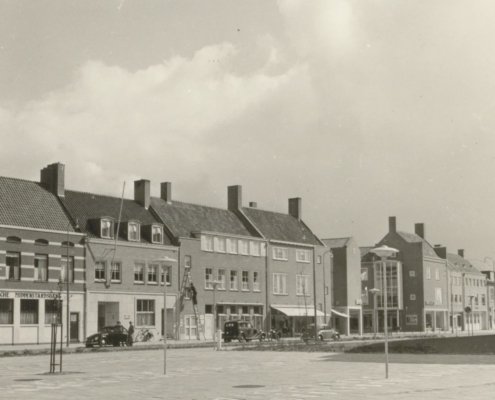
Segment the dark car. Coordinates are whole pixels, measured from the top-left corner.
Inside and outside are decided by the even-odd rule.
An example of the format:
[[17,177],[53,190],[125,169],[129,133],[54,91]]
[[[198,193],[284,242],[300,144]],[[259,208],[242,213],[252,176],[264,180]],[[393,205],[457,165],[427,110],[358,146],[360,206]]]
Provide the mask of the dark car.
[[102,346],[111,345],[116,347],[124,345],[127,343],[128,333],[127,329],[120,325],[116,325],[114,326],[109,326],[105,327],[99,332],[90,336],[86,340],[86,347]]
[[234,320],[232,321],[225,322],[223,335],[224,342],[228,343],[233,340],[239,340],[239,342],[246,342],[257,339],[261,341],[265,339],[265,335],[264,332],[253,327],[251,323],[247,321]]

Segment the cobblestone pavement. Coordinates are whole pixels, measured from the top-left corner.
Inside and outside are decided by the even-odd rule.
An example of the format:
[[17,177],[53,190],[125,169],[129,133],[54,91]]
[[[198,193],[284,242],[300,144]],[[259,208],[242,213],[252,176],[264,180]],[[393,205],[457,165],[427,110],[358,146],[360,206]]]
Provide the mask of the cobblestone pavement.
[[495,356],[471,356],[391,355],[390,379],[384,380],[383,354],[351,354],[254,351],[224,351],[216,352],[211,349],[168,350],[167,375],[163,377],[163,352],[154,350],[123,352],[71,354],[64,356],[64,374],[48,375],[49,356],[31,356],[0,359],[0,399],[122,399],[214,399],[218,400],[237,399],[364,399],[384,398],[399,399],[493,399],[495,391]]

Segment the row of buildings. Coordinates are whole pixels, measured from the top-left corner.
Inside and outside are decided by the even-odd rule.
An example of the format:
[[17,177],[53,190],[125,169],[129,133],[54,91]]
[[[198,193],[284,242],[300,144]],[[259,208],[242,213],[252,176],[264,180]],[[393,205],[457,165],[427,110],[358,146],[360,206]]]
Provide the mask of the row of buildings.
[[[49,342],[52,323],[60,320],[59,307],[61,297],[65,339],[77,342],[108,325],[134,323],[137,329],[154,330],[157,335],[183,339],[211,339],[215,328],[230,319],[244,319],[263,329],[277,328],[287,336],[297,336],[316,316],[318,324],[329,322],[343,333],[363,333],[381,329],[384,319],[380,264],[369,248],[360,248],[353,238],[319,239],[302,220],[301,198],[288,199],[288,213],[261,210],[254,201],[244,206],[241,186],[228,186],[226,210],[173,200],[171,182],[160,183],[160,197],[151,196],[150,180],[135,180],[133,200],[65,189],[64,164],[56,163],[41,169],[39,182],[0,177],[0,344]],[[489,329],[493,324],[493,277],[482,273],[460,254],[450,254],[442,245],[431,246],[424,237],[424,225],[418,223],[414,234],[397,231],[394,217],[390,217],[388,234],[376,245],[386,244],[399,250],[395,258],[387,261],[388,325],[411,331],[462,329]]]

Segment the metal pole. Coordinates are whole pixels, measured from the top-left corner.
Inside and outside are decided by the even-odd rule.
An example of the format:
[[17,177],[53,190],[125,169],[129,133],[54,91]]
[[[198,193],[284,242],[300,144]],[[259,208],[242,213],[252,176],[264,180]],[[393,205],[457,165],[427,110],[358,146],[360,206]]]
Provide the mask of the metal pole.
[[314,338],[316,343],[318,339],[317,313],[316,294],[316,277],[315,252],[315,247],[313,247],[313,292],[314,312]]
[[[323,270],[323,302],[324,320],[324,324],[326,327],[327,323],[327,319],[326,304],[326,289],[325,270],[325,264],[324,257],[326,253],[330,254],[330,251],[327,251],[327,252],[323,254],[322,264]],[[330,259],[329,257],[329,261],[330,263]]]
[[163,346],[164,354],[164,375],[166,375],[167,359],[167,355],[166,357],[167,351],[167,304],[167,278],[166,273],[167,275],[166,267],[167,266],[163,265],[164,271],[163,269],[164,275],[164,299],[163,318],[164,340],[164,348]]
[[387,317],[388,319],[387,298],[387,288],[386,265],[386,258],[382,256],[383,270],[383,284],[384,306],[384,323],[385,345],[385,350],[386,372],[386,379],[388,379],[388,361],[389,363],[388,356],[388,324]]
[[69,224],[67,227],[67,240],[66,245],[67,249],[66,262],[66,294],[67,298],[66,305],[66,322],[67,328],[66,326],[67,334],[66,343],[66,347],[70,347],[70,309],[69,300],[70,296],[69,279]]
[[216,323],[217,318],[217,314],[216,297],[216,286],[217,286],[216,282],[213,282],[213,334],[214,350],[217,350],[216,336],[217,332],[217,326],[216,328],[217,322]]

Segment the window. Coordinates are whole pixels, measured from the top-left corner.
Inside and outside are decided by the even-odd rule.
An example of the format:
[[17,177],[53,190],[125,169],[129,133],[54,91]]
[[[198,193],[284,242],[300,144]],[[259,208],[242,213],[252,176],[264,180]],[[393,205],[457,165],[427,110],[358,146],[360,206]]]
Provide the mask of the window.
[[44,282],[48,281],[48,257],[49,256],[45,255],[36,254],[34,260],[34,280],[37,281]]
[[128,240],[131,241],[139,241],[140,239],[140,226],[138,223],[134,222],[129,222],[128,225]]
[[39,239],[35,240],[35,245],[40,246],[46,246],[50,243],[47,240],[43,239]]
[[442,288],[435,288],[435,305],[441,305],[442,303]]
[[266,243],[262,242],[261,245],[260,250],[261,248],[261,255],[262,257],[266,257]]
[[440,271],[437,267],[435,270],[435,278],[436,280],[440,280]]
[[[361,292],[361,299],[362,305],[368,305],[369,303],[369,293],[367,287],[365,287]],[[326,292],[327,287],[325,287],[325,294],[329,294]]]
[[273,276],[273,294],[287,294],[287,275],[282,273],[274,273]]
[[218,284],[217,288],[220,290],[224,290],[226,289],[225,274],[225,270],[223,269],[219,269],[217,273],[217,280]]
[[136,316],[136,326],[155,326],[155,301],[151,300],[137,299]]
[[122,267],[121,262],[112,262],[111,265],[111,281],[114,282],[121,282],[121,275]]
[[45,302],[45,324],[50,324],[54,323],[56,324],[60,324],[61,320],[60,319],[60,314],[59,303],[61,307],[61,302],[58,300],[46,299]]
[[232,270],[230,272],[230,290],[238,290],[238,276],[237,272],[238,271]]
[[147,274],[147,283],[152,284],[157,284],[158,282],[158,265],[154,264],[150,264],[148,265]]
[[247,271],[242,271],[242,277],[241,290],[246,291],[250,290],[249,289],[249,272]]
[[226,240],[227,252],[230,254],[237,254],[238,252],[237,247],[238,249],[237,243],[237,239],[235,239],[227,238]]
[[156,243],[160,244],[163,243],[163,226],[153,225],[151,229],[152,231],[152,243]]
[[10,236],[6,238],[6,241],[9,243],[14,243],[19,244],[21,243],[21,239],[18,237],[14,236]]
[[68,282],[66,281],[73,283],[74,281],[74,258],[73,256],[69,256],[68,260],[69,260],[68,264],[69,264],[67,267],[67,256],[62,256],[61,259],[61,273],[60,280],[63,282]]
[[250,255],[253,256],[259,256],[261,255],[260,242],[254,241],[250,241]]
[[192,268],[192,257],[190,255],[186,255],[184,258],[184,262],[185,268]]
[[366,268],[361,268],[361,281],[366,282],[364,281],[368,281],[368,269]]
[[134,282],[137,283],[144,283],[144,272],[145,264],[142,262],[136,262],[134,266]]
[[21,299],[20,304],[20,324],[38,324],[38,300],[25,299]]
[[21,278],[20,259],[20,253],[11,252],[7,252],[6,255],[6,264],[8,271],[8,275],[10,280],[20,280]]
[[238,242],[238,250],[239,254],[244,255],[248,255],[249,253],[249,242],[246,240],[240,239]]
[[95,281],[105,281],[105,261],[96,261],[95,268]]
[[13,324],[13,304],[14,300],[12,299],[0,299],[0,324]]
[[206,268],[205,271],[205,289],[213,289],[213,272],[212,268]]
[[161,276],[160,281],[163,286],[164,282],[164,271],[166,271],[166,278],[167,286],[169,286],[171,285],[171,281],[172,267],[170,266],[164,266],[160,268],[160,274]]
[[411,301],[415,301],[416,299],[416,295],[414,294],[410,294],[410,299]]
[[287,248],[279,247],[273,247],[273,259],[278,260],[288,260],[288,250]]
[[428,265],[426,268],[426,274],[425,272],[426,278],[427,279],[431,279],[431,269]]
[[308,296],[309,294],[309,276],[307,275],[296,275],[296,295],[303,296]]
[[310,261],[310,250],[296,249],[296,261],[299,262],[309,263]]
[[486,299],[484,294],[482,294],[481,297],[481,305],[484,305],[482,306],[486,305]]
[[415,272],[417,271],[413,270],[409,270],[409,277],[413,278],[416,277],[416,273]]
[[101,219],[101,229],[100,236],[103,238],[113,238],[113,221],[109,219]]
[[226,251],[226,239],[221,237],[214,237],[214,249],[216,252],[225,253]]
[[321,264],[322,260],[322,256],[320,255],[318,255],[317,258],[317,264]]
[[205,235],[202,235],[201,238],[201,249],[204,251],[209,251],[209,252],[213,251],[213,237]]
[[260,286],[259,273],[255,271],[253,273],[253,291],[255,291],[259,292],[260,290]]

